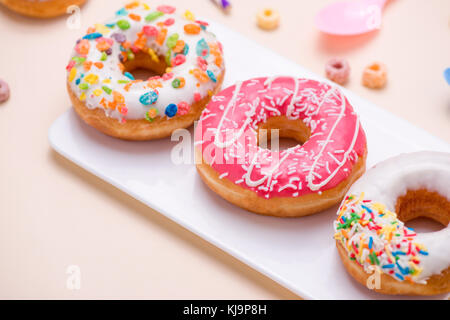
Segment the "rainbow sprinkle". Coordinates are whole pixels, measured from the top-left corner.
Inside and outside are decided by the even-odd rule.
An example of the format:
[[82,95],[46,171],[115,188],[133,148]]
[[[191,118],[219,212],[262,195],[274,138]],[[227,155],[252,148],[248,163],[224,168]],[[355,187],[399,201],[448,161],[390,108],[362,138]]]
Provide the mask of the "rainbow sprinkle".
[[389,211],[383,204],[364,199],[364,192],[359,195],[350,195],[345,198],[338,212],[338,219],[334,222],[335,238],[348,252],[350,259],[354,261],[369,273],[369,266],[379,266],[383,272],[400,281],[406,281],[423,283],[418,278],[422,271],[421,258],[428,255],[427,249],[423,245],[416,242],[417,235],[414,230],[407,227],[398,219],[396,213]]

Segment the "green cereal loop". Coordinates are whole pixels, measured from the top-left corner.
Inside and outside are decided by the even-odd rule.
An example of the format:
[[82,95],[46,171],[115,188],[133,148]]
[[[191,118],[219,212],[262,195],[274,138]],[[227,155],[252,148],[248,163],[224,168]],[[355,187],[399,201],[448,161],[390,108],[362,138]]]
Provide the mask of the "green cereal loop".
[[85,62],[86,58],[82,57],[78,57],[76,56],[71,59],[74,60],[77,64],[81,64],[81,63]]
[[151,22],[164,15],[164,13],[159,11],[154,11],[156,12],[153,12],[146,16],[145,19],[147,22]]
[[110,88],[106,86],[102,86],[102,88],[108,95],[111,94],[112,90],[111,88],[110,90]]
[[117,23],[118,27],[122,30],[126,30],[130,28],[130,25],[129,21],[125,20],[119,20]]
[[172,51],[173,50],[169,49],[166,54],[165,59],[166,63],[170,68],[171,66],[171,61]]
[[168,37],[166,44],[169,49],[173,49],[176,45],[177,41],[178,41],[179,37],[178,33],[175,33]]
[[89,85],[86,83],[81,83],[79,86],[80,89],[85,90],[89,89]]
[[179,88],[181,83],[180,79],[179,78],[175,78],[172,82],[172,87],[175,88]]

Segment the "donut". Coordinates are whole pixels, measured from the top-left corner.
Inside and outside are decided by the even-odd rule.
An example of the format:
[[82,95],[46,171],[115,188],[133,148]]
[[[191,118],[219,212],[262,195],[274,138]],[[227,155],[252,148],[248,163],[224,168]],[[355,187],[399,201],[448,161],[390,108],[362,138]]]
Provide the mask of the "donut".
[[[314,214],[340,202],[351,184],[364,172],[367,150],[366,138],[358,117],[347,99],[339,89],[330,85],[312,80],[287,77],[257,78],[238,83],[217,94],[204,111],[197,125],[195,136],[196,167],[202,179],[211,189],[229,202],[255,213],[280,217],[296,217]],[[268,149],[262,142],[268,140],[260,138],[278,133],[279,137],[295,139],[299,144],[285,150]]]
[[50,18],[66,14],[67,12],[67,8],[72,5],[76,5],[80,6],[86,2],[86,0],[0,0],[0,4],[1,3],[10,9],[20,14],[32,17],[41,18]]
[[[408,154],[403,154],[380,163],[363,175],[350,189],[339,209],[337,219],[334,223],[336,243],[340,257],[349,274],[362,284],[367,286],[369,278],[377,272],[379,276],[379,285],[370,289],[386,294],[417,295],[432,295],[450,292],[450,153],[428,152],[419,152]],[[438,232],[418,233],[404,224],[418,217],[427,217],[440,223],[446,227]]]
[[[220,90],[225,71],[222,45],[208,29],[208,23],[196,20],[191,12],[177,13],[175,7],[162,5],[152,8],[142,2],[135,1],[116,12],[116,17],[104,24],[98,24],[88,29],[87,34],[77,41],[72,57],[67,67],[67,80],[68,92],[76,112],[86,123],[108,135],[125,140],[150,140],[170,136],[174,130],[188,127],[200,117],[202,111],[213,95]],[[144,80],[135,78],[132,73],[136,69],[146,69],[157,75]]]

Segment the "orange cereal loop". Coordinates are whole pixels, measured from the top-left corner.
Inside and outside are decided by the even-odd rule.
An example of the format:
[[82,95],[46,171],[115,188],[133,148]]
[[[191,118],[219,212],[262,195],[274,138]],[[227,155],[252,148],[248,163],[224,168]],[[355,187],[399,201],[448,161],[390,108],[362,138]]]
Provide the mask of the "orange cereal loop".
[[110,109],[115,110],[117,106],[117,103],[113,101],[114,102],[108,102],[107,107]]
[[87,55],[89,52],[90,48],[90,44],[88,40],[84,39],[83,38],[76,46],[76,51],[81,55]]
[[134,80],[130,82],[124,86],[124,90],[128,92],[132,85],[136,83],[142,82],[142,80],[137,79],[139,80]]
[[271,30],[275,29],[279,26],[280,20],[280,15],[277,10],[272,9],[270,8],[266,8],[257,13],[257,25],[261,28],[265,30]]
[[167,35],[168,30],[165,28],[163,28],[163,30],[162,28],[158,34],[156,41],[158,45],[162,46],[163,45]]
[[146,45],[147,39],[145,36],[143,36],[139,37],[135,42],[134,45],[138,48],[142,50],[144,49]]
[[173,48],[173,52],[175,53],[179,53],[183,51],[185,46],[185,42],[182,40],[178,40],[176,43],[175,47]]
[[105,98],[102,98],[100,102],[100,106],[101,104],[106,110],[107,106]]
[[209,81],[209,78],[207,74],[199,69],[194,69],[193,72],[194,77],[196,77],[200,82],[205,83]]
[[122,43],[123,48],[128,49],[131,47],[131,43],[130,41],[126,41]]
[[138,2],[140,1],[134,1],[126,5],[125,6],[126,9],[132,9],[138,7],[140,3]]
[[196,24],[186,24],[184,27],[184,31],[188,34],[195,35],[199,34],[201,30],[200,26],[199,26]]
[[221,56],[217,56],[215,60],[215,64],[220,68],[222,67],[223,63],[223,58]]
[[95,62],[94,64],[98,69],[102,69],[104,65],[103,64],[102,62]]
[[83,64],[84,69],[86,72],[90,70],[92,66],[93,63],[90,61],[85,61]]
[[96,46],[97,49],[102,52],[107,50],[111,47],[110,46],[106,41],[99,41]]
[[159,80],[151,79],[152,80],[148,80],[147,86],[150,88],[155,89],[159,87],[160,88],[162,88],[162,84]]
[[373,89],[379,89],[385,86],[387,79],[387,68],[383,63],[375,62],[365,68],[362,77],[362,84],[367,87]]
[[135,21],[140,21],[141,19],[142,18],[138,15],[131,13],[129,15],[130,19],[134,20]]
[[120,104],[125,102],[124,96],[118,92],[117,91],[113,91],[112,94],[113,94],[113,98],[115,102]]

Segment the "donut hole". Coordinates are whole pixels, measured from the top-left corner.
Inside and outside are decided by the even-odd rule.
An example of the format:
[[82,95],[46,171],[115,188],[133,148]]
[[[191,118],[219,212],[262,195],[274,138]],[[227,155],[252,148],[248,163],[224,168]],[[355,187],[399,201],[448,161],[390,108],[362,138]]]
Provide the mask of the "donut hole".
[[264,10],[264,14],[266,17],[270,17],[273,13],[274,12],[270,9],[266,9]]
[[167,65],[163,57],[159,57],[159,62],[154,61],[148,53],[138,52],[133,60],[128,60],[123,63],[124,67],[124,73],[127,72],[131,73],[135,79],[140,80],[146,80],[152,77],[158,76],[162,77],[166,72],[168,66]]
[[379,64],[371,64],[373,65],[369,66],[369,69],[376,72],[380,70],[381,68]]
[[433,232],[441,230],[450,223],[450,201],[436,192],[432,192],[424,189],[419,190],[408,190],[406,194],[398,198],[396,204],[396,212],[399,219],[405,223],[408,227],[412,228],[418,232]]
[[275,133],[277,133],[279,139],[278,144],[280,150],[285,150],[299,145],[303,145],[309,138],[311,134],[310,128],[302,121],[298,119],[296,120],[291,120],[284,116],[270,117],[266,122],[259,124],[257,132],[258,142],[258,146],[262,148],[271,149],[273,143],[276,143],[276,138]]
[[332,64],[332,67],[335,69],[339,70],[343,68],[343,64],[340,62],[336,62]]

